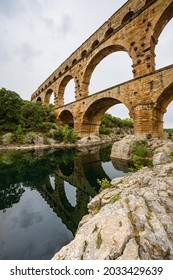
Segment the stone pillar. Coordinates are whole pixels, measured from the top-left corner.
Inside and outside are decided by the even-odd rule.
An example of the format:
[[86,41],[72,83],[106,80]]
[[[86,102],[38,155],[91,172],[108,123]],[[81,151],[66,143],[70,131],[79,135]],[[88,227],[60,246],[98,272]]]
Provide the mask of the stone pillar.
[[150,73],[155,71],[155,54],[153,50],[153,48],[149,47],[147,48],[142,50],[136,51],[135,57],[133,52],[134,60],[134,64],[132,65],[133,69],[134,78],[136,78]]
[[89,82],[82,82],[79,89],[78,99],[80,99],[88,96],[89,92],[88,91],[89,86]]
[[140,104],[133,107],[130,113],[130,115],[133,119],[134,123],[134,134],[137,135],[143,135],[145,136],[151,133],[152,137],[163,137],[164,132],[163,129],[163,113],[165,112],[160,111],[160,109],[156,107],[155,106],[153,103],[149,103],[147,104]]
[[82,138],[82,137],[91,136],[99,136],[99,129],[100,123],[89,123],[91,124],[83,123],[81,124],[80,122],[76,121],[75,120],[74,126],[74,130],[77,132],[78,136]]
[[64,105],[64,93],[58,92],[58,94],[56,98],[56,103],[55,104],[56,108],[58,108]]

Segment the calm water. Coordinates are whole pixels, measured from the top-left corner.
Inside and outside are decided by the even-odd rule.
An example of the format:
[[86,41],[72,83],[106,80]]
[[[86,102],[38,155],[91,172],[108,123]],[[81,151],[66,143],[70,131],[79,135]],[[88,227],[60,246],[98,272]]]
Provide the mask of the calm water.
[[29,259],[51,259],[56,252],[73,239],[79,222],[83,215],[87,214],[87,203],[99,192],[99,186],[96,180],[106,177],[110,179],[122,176],[127,172],[127,167],[125,163],[110,160],[110,152],[111,146],[105,147],[97,147],[78,151],[74,149],[38,151],[12,152],[0,153],[0,259]]

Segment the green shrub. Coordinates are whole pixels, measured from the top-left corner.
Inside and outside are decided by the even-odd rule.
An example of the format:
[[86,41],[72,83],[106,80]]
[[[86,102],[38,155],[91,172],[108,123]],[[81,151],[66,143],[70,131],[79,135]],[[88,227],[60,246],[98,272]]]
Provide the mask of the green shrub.
[[147,141],[143,140],[138,140],[140,141],[136,141],[134,144],[132,149],[132,153],[140,157],[147,157],[149,155],[149,151],[146,145],[147,145]]
[[77,139],[77,135],[72,128],[67,125],[65,125],[59,128],[54,132],[53,137],[56,141],[60,142],[71,143],[75,143]]
[[14,139],[16,143],[17,141],[19,144],[23,144],[24,140],[24,135],[22,126],[20,124],[17,126],[17,130],[15,131],[13,135],[14,135]]
[[147,141],[145,140],[140,140],[138,141],[137,141],[133,144],[131,160],[132,166],[130,169],[131,171],[135,171],[140,169],[144,167],[145,166],[150,166],[152,165],[151,158],[152,154],[151,150],[147,147]]
[[128,118],[122,120],[122,119],[112,116],[111,114],[105,113],[101,121],[100,128],[99,127],[99,132],[100,134],[104,134],[109,135],[111,132],[111,128],[118,127],[122,127],[133,128],[133,123],[132,119]]
[[50,145],[51,144],[47,137],[44,135],[43,138],[43,144],[46,145]]
[[102,237],[100,231],[97,235],[96,248],[99,249],[100,249],[100,248],[102,244]]
[[55,140],[60,143],[61,142],[63,141],[63,133],[61,128],[58,128],[53,134],[53,136],[54,140]]
[[32,132],[28,132],[25,136],[25,143],[29,144],[33,144],[35,139],[37,138],[37,134],[35,132],[31,131]]
[[10,133],[6,134],[6,135],[5,139],[6,137],[6,142],[7,144],[11,144],[14,143],[15,139],[15,138],[13,133]]
[[97,179],[97,182],[100,186],[100,191],[102,191],[107,188],[110,188],[111,184],[109,180],[106,178],[102,178],[104,179],[99,180],[101,179]]

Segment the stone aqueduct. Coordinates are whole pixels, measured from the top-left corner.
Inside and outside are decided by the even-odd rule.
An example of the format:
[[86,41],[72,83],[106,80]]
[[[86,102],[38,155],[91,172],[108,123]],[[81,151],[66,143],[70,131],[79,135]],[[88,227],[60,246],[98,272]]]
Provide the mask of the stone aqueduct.
[[[129,0],[116,12],[91,36],[44,81],[32,95],[31,100],[35,102],[40,101],[44,104],[49,104],[51,94],[54,94],[56,116],[58,121],[72,125],[79,136],[97,135],[102,116],[109,108],[118,103],[122,103],[128,108],[130,117],[134,120],[134,130],[136,135],[142,135],[151,134],[155,137],[161,137],[163,134],[163,116],[169,103],[173,100],[173,64],[159,70],[155,71],[155,48],[158,42],[159,36],[167,24],[173,17],[173,0]],[[127,52],[133,62],[132,69],[133,75],[133,79],[115,86],[91,95],[89,95],[89,86],[91,77],[94,70],[101,60],[110,54],[119,51]],[[75,101],[64,106],[64,94],[66,86],[71,79],[74,79],[75,85]]]

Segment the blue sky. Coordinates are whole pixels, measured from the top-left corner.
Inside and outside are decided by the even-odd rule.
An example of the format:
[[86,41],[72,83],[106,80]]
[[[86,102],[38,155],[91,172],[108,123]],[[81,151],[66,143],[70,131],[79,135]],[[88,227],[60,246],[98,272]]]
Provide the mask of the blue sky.
[[[44,80],[74,51],[119,8],[127,1],[123,0],[109,0],[105,1],[101,0],[30,0],[0,0],[0,28],[1,32],[0,41],[0,86],[18,92],[23,99],[30,99],[31,95]],[[92,93],[132,78],[131,65],[131,61],[125,53],[114,53],[103,60],[96,68],[92,76],[90,87],[90,92]],[[172,53],[173,45],[173,21],[171,21],[160,36],[158,46],[156,49],[156,67],[157,69],[173,63],[173,57]],[[65,102],[67,103],[74,100],[74,86],[73,81],[70,81],[65,92]],[[115,115],[122,118],[128,116],[128,112],[122,105],[112,107],[111,112]],[[165,116],[165,126],[169,127],[173,127],[173,106],[171,103]]]

